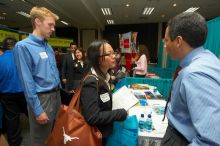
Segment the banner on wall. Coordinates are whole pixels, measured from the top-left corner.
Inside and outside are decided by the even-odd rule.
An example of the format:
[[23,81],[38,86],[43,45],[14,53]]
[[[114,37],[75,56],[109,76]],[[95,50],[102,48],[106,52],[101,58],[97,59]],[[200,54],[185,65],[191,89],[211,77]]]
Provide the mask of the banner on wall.
[[3,42],[4,39],[8,37],[10,37],[15,38],[18,42],[19,38],[19,34],[15,32],[6,31],[4,30],[0,30],[0,42]]
[[21,34],[21,38],[22,40],[28,37],[28,34]]
[[47,38],[48,42],[51,46],[62,47],[69,47],[71,42],[73,42],[73,40],[69,39],[55,38],[48,38],[48,40]]
[[121,49],[121,53],[136,53],[138,52],[137,47],[137,36],[138,32],[127,32],[129,33],[119,34],[119,46]]

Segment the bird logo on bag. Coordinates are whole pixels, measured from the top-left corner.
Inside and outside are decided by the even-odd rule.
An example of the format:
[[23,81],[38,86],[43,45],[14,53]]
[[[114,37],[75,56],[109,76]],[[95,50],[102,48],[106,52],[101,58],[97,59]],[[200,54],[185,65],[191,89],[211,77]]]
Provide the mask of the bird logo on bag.
[[75,139],[80,139],[77,137],[72,137],[66,134],[65,131],[64,127],[62,127],[63,129],[64,143],[65,144],[69,141],[71,141]]

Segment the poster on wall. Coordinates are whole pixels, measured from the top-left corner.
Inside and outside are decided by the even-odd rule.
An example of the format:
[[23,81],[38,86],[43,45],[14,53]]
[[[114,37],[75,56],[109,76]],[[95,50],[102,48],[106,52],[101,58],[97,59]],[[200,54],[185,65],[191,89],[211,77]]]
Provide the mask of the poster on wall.
[[124,53],[137,53],[137,34],[139,33],[135,32],[126,32],[128,33],[120,34],[119,35],[119,47],[121,48],[121,52]]

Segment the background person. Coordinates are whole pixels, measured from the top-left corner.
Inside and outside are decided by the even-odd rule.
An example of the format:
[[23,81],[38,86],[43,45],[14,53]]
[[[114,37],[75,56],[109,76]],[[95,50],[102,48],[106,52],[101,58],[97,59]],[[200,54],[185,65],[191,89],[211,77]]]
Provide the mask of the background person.
[[0,98],[2,105],[4,109],[4,113],[6,129],[7,136],[8,142],[10,146],[20,146],[22,139],[21,135],[20,120],[20,113],[25,113],[27,117],[27,105],[23,91],[17,72],[13,54],[12,50],[14,46],[17,41],[13,38],[5,38],[3,42],[3,48],[2,46],[3,53],[0,57],[0,67],[1,71],[0,78]]
[[73,72],[74,74],[73,66],[74,64],[73,63],[75,59],[75,57],[74,52],[77,47],[77,46],[75,42],[71,42],[73,43],[70,43],[70,53],[65,56],[63,61],[62,70],[62,82],[64,83],[65,87],[66,90],[70,92],[71,92],[74,90],[74,86],[73,79],[74,79]]
[[148,48],[144,45],[140,44],[142,45],[139,45],[139,51],[135,59],[132,60],[132,61],[135,65],[133,69],[134,73],[133,73],[135,77],[145,77],[147,73],[147,67],[149,60],[149,52]]
[[74,85],[73,90],[75,90],[79,85],[81,80],[88,71],[87,70],[87,63],[85,61],[86,57],[85,59],[85,51],[81,48],[77,48],[74,53],[75,57],[75,59],[73,65],[73,71],[74,69],[73,77],[73,81]]

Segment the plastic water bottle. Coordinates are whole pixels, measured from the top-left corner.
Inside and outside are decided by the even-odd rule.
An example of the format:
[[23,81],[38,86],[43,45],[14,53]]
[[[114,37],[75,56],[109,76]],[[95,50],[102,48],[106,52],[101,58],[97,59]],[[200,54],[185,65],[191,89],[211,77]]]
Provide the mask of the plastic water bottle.
[[148,114],[148,116],[145,123],[145,128],[147,132],[151,132],[152,130],[152,121],[151,114]]
[[144,114],[141,114],[141,116],[139,120],[139,131],[142,132],[143,132],[145,128],[144,129],[145,126],[144,125],[145,123]]

